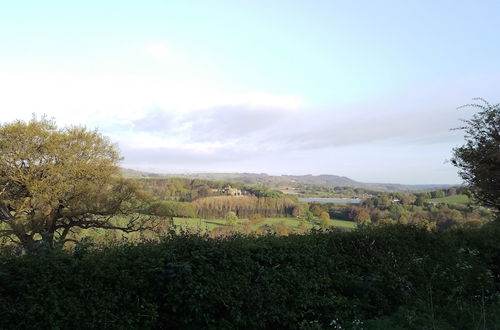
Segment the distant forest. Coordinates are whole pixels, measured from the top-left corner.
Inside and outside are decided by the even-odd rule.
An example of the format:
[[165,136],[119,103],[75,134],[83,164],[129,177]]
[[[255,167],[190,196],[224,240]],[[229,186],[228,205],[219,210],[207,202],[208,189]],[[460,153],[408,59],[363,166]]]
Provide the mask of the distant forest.
[[240,183],[246,185],[255,185],[280,190],[285,190],[296,193],[304,193],[304,190],[309,191],[314,190],[314,187],[322,186],[326,188],[334,188],[338,190],[341,187],[349,187],[349,189],[358,189],[363,188],[370,191],[403,192],[412,192],[424,190],[432,190],[451,187],[452,185],[439,184],[417,185],[407,185],[388,183],[365,183],[356,181],[347,177],[332,175],[286,175],[274,176],[263,173],[262,174],[250,173],[199,173],[177,174],[162,174],[150,172],[146,172],[122,168],[122,172],[125,177],[134,178],[182,178],[226,182]]
[[[160,204],[176,217],[215,219],[225,218],[229,212],[234,212],[238,218],[248,218],[254,214],[267,218],[282,217],[303,218],[312,223],[318,223],[322,213],[326,212],[330,219],[352,221],[359,224],[368,223],[379,225],[399,223],[404,224],[416,224],[432,228],[469,227],[477,227],[493,218],[493,213],[486,208],[475,205],[465,194],[465,187],[453,187],[430,191],[423,191],[415,193],[389,192],[376,191],[363,188],[341,187],[327,187],[320,185],[308,185],[303,195],[287,195],[280,191],[260,186],[251,186],[234,182],[179,178],[143,178],[135,180],[143,190],[156,198]],[[363,198],[359,205],[325,203],[299,202],[298,196],[317,196],[328,190],[338,196],[354,196]]]

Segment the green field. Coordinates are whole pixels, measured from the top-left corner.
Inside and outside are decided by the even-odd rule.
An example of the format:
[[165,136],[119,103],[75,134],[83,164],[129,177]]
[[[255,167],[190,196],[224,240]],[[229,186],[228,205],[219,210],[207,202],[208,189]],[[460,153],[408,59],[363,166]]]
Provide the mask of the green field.
[[[174,224],[182,228],[200,229],[203,231],[207,230],[210,231],[215,228],[221,226],[226,226],[226,219],[212,219],[190,218],[174,218]],[[295,229],[299,228],[300,221],[295,218],[265,218],[262,223],[252,226],[253,230],[254,229],[265,224],[270,225],[276,224],[282,222],[286,224],[289,228]],[[337,220],[330,220],[331,226],[341,228],[347,228],[352,229],[357,227],[356,223],[351,221]],[[308,229],[315,228],[319,228],[319,226],[311,224],[308,221],[307,226]],[[247,219],[239,219],[236,225],[241,225],[245,223]]]
[[[229,228],[225,219],[213,219],[191,218],[186,218],[174,217],[174,223],[176,231],[187,230],[204,233],[211,231],[218,227],[227,227]],[[77,235],[80,237],[87,237],[98,241],[115,240],[119,240],[123,238],[134,241],[149,237],[156,237],[148,233],[144,234],[139,232],[126,233],[116,230],[108,230],[97,228],[80,230]],[[254,224],[246,228],[257,232],[260,226],[266,225],[273,226],[282,223],[292,231],[301,232],[299,224],[299,219],[282,217],[283,218],[264,218],[262,222]],[[330,220],[330,226],[338,228],[353,229],[357,227],[356,223],[351,221],[337,220]],[[239,230],[243,228],[248,219],[238,219],[234,229]],[[319,223],[315,224],[307,221],[304,229],[320,229]],[[118,219],[118,222],[124,222],[126,219]]]
[[471,204],[472,202],[470,198],[466,195],[464,194],[456,194],[458,195],[446,196],[447,197],[429,199],[430,202],[440,203],[451,204]]

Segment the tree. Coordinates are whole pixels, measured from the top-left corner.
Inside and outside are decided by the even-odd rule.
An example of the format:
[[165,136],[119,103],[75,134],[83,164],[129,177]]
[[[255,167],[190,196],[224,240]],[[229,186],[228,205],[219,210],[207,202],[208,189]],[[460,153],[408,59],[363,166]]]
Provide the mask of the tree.
[[321,213],[319,217],[320,221],[320,227],[324,229],[329,227],[330,225],[330,217],[328,213],[324,211]]
[[316,219],[312,212],[308,210],[306,210],[303,215],[303,216],[307,221],[312,222],[316,220]]
[[299,218],[299,221],[298,226],[299,230],[304,231],[306,230],[308,226],[307,225],[307,220],[303,218]]
[[226,224],[230,226],[234,226],[237,223],[238,217],[235,212],[231,211],[227,213],[226,218]]
[[371,217],[369,213],[366,209],[363,208],[358,210],[354,218],[354,220],[358,223],[366,223],[371,222]]
[[387,195],[383,194],[381,195],[376,197],[375,200],[375,206],[381,209],[385,209],[390,207],[391,203],[391,201]]
[[427,200],[424,195],[425,194],[418,194],[416,198],[414,204],[418,206],[422,206],[425,205],[425,204]]
[[499,218],[500,206],[500,104],[493,105],[482,99],[474,99],[481,102],[480,104],[470,104],[462,107],[478,109],[479,111],[473,115],[471,119],[466,120],[462,120],[466,125],[457,129],[465,131],[465,145],[453,149],[453,156],[451,161],[459,170],[459,174],[465,182],[468,187],[470,192],[475,199],[485,206],[493,208],[496,211]]
[[447,192],[447,196],[453,196],[457,194],[457,189],[456,187],[452,187],[448,189]]
[[431,197],[434,198],[441,198],[445,197],[445,194],[443,190],[435,190],[437,191],[432,191],[431,193]]
[[313,203],[315,204],[311,204],[309,209],[314,216],[319,217],[322,212],[325,211],[324,207],[325,206],[318,203]]
[[[18,121],[0,125],[0,235],[32,253],[41,247],[51,250],[71,241],[76,242],[75,232],[81,229],[94,228],[112,229],[130,232],[151,228],[151,218],[146,216],[148,205],[147,200],[132,184],[121,177],[118,165],[120,156],[115,145],[96,131],[90,131],[83,127],[58,128],[53,120],[33,118],[30,122]],[[121,216],[118,222],[117,216]]]

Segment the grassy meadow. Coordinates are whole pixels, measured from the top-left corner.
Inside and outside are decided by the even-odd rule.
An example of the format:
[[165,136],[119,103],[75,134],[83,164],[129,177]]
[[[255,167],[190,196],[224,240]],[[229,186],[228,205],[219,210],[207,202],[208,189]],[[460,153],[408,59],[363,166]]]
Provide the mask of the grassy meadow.
[[463,194],[456,194],[458,195],[454,195],[438,198],[434,198],[429,200],[430,202],[448,204],[461,204],[465,205],[473,203],[473,202],[467,195]]
[[[210,231],[218,227],[223,227],[228,226],[226,219],[213,219],[191,218],[174,218],[174,224],[181,228],[200,229],[203,231],[207,230]],[[251,225],[251,229],[254,230],[261,226],[266,225],[272,226],[279,223],[283,223],[291,229],[300,229],[300,220],[296,218],[287,217],[287,218],[280,217],[282,218],[264,218],[262,222]],[[331,219],[330,224],[331,227],[354,229],[358,225],[354,222],[341,220]],[[310,222],[306,222],[305,229],[319,228],[319,225],[313,224]],[[247,221],[247,219],[238,219],[236,226],[244,225]]]
[[[301,229],[300,219],[288,217],[264,218],[258,223],[249,223],[247,219],[238,219],[233,227],[227,224],[227,219],[214,219],[192,218],[174,217],[173,220],[176,232],[184,231],[206,233],[215,232],[219,230],[225,230],[245,232],[263,232],[263,228],[281,228],[281,233],[301,232],[305,230],[316,229],[320,228],[319,221],[315,222],[304,221],[303,227]],[[87,238],[95,242],[102,243],[108,241],[112,241],[126,239],[132,241],[138,241],[145,239],[158,238],[158,235],[147,231],[126,233],[118,230],[108,230],[96,228],[78,230],[75,234],[78,239]],[[356,222],[334,219],[329,220],[330,227],[346,229],[351,230],[357,227]],[[125,218],[115,220],[119,223],[126,223]]]

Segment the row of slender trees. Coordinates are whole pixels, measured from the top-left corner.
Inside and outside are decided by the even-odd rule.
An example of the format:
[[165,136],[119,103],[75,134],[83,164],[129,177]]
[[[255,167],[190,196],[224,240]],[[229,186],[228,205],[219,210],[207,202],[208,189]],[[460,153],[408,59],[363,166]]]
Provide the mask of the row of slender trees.
[[288,197],[258,197],[251,195],[238,197],[224,196],[210,197],[197,199],[192,203],[196,206],[198,216],[202,218],[224,218],[229,211],[235,212],[238,217],[243,218],[247,218],[257,213],[264,217],[281,217],[292,216],[298,205],[297,201]]

